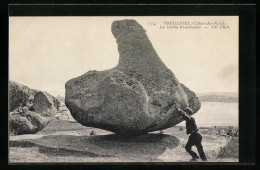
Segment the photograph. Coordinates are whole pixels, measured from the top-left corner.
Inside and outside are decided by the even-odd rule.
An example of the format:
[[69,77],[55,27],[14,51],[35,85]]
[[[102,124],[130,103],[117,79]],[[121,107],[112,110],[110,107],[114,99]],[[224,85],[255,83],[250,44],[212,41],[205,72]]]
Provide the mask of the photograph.
[[9,68],[8,99],[9,103],[8,126],[9,133],[8,160],[10,164],[39,163],[133,163],[140,162],[177,163],[198,162],[202,164],[212,162],[239,162],[239,16],[9,16]]

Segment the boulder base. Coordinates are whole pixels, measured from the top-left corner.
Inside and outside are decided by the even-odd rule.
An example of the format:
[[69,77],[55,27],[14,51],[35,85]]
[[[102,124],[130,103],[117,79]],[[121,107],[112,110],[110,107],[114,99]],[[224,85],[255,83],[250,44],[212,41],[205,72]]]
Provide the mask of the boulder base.
[[11,135],[31,134],[34,134],[40,131],[45,128],[48,124],[50,120],[50,118],[43,117],[36,113],[31,111],[29,111],[25,114],[27,115],[21,115],[21,113],[16,113],[12,112],[9,118],[9,122],[10,130]]

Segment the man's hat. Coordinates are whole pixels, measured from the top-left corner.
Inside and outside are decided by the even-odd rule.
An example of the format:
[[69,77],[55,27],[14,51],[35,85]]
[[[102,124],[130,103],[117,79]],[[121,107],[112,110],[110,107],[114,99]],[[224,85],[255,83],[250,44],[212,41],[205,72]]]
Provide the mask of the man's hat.
[[188,107],[187,107],[182,110],[190,115],[194,114],[193,113],[192,109]]

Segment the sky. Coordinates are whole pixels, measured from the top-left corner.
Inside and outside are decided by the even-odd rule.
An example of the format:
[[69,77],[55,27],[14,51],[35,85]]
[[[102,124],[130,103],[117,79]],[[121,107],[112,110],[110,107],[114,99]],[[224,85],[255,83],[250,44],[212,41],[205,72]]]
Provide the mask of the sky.
[[[97,70],[99,71],[109,69],[117,65],[119,58],[116,41],[111,32],[111,25],[113,21],[125,19],[134,19],[143,26],[154,48],[161,59],[165,64],[175,75],[179,81],[196,93],[219,92],[238,92],[238,16],[194,16],[188,17],[184,16],[154,17],[93,17],[88,16],[84,17],[9,17],[9,79],[27,86],[31,88],[46,91],[55,96],[65,96],[65,83],[72,78],[80,76],[90,70]],[[229,29],[212,28],[192,29],[169,29],[163,28],[165,21],[169,23],[186,22],[194,23],[203,22],[225,22]]]

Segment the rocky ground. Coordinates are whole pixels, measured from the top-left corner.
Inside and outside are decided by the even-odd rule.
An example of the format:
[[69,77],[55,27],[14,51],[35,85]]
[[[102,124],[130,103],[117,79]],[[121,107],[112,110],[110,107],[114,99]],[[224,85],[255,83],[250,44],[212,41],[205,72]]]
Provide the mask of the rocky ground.
[[59,100],[60,102],[60,106],[59,110],[54,117],[55,119],[60,120],[65,120],[71,122],[76,122],[75,120],[71,115],[68,109],[65,104],[64,99],[63,100]]
[[[9,157],[10,163],[33,162],[189,162],[190,157],[186,152],[184,148],[188,138],[185,131],[185,128],[182,130],[177,126],[164,130],[162,135],[159,131],[145,135],[132,138],[124,138],[107,131],[95,128],[81,126],[81,125],[71,119],[65,120],[53,119],[46,128],[36,134],[10,136],[9,151]],[[224,147],[231,138],[226,136],[220,136],[215,134],[219,131],[213,127],[211,128],[204,128],[200,130],[203,137],[202,143],[205,151],[209,159],[208,162],[237,162],[238,158],[218,158],[221,147]]]

